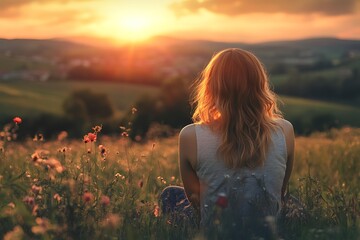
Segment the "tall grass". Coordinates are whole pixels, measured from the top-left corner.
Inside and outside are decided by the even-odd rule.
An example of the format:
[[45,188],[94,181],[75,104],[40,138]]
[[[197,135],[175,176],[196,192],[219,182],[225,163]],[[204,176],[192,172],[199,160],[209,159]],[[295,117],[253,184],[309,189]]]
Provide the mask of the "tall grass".
[[[131,143],[124,133],[117,138],[101,136],[101,132],[95,131],[96,141],[87,140],[64,140],[64,134],[57,140],[48,141],[38,138],[21,143],[14,140],[14,133],[9,126],[1,134],[0,173],[0,238],[11,239],[184,239],[202,238],[198,230],[185,221],[173,223],[159,211],[158,198],[163,188],[169,185],[181,185],[177,163],[177,137],[150,141],[143,143]],[[360,200],[358,183],[360,179],[360,129],[345,129],[296,138],[296,160],[289,190],[301,202],[287,208],[285,219],[278,223],[280,237],[287,239],[358,239],[360,224]]]

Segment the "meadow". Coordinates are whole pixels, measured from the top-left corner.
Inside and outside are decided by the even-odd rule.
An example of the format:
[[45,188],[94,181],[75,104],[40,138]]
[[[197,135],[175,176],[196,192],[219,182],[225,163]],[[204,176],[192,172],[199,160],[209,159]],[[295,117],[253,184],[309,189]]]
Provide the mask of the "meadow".
[[[16,140],[16,131],[22,124],[8,123],[1,133],[0,172],[0,238],[9,239],[204,239],[197,228],[191,225],[188,219],[175,222],[161,212],[158,200],[159,195],[164,187],[171,185],[181,185],[177,163],[177,136],[166,138],[157,138],[140,143],[128,141],[128,128],[119,129],[118,137],[103,136],[99,126],[84,132],[84,139],[67,139],[65,132],[60,133],[57,140],[46,141],[40,137],[22,142]],[[288,206],[282,214],[286,217],[277,223],[279,230],[278,237],[285,239],[359,239],[360,229],[360,198],[358,181],[360,181],[360,128],[343,128],[296,138],[296,160],[290,183],[290,193],[300,201],[301,205]],[[213,235],[214,239],[221,239],[221,235]]]

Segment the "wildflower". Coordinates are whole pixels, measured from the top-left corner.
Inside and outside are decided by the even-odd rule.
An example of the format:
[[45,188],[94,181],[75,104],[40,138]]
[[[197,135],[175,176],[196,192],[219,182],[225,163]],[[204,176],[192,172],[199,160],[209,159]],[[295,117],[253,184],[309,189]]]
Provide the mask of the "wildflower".
[[33,185],[31,188],[32,192],[36,194],[40,194],[42,191],[42,187],[40,186]]
[[54,158],[51,158],[43,162],[46,165],[51,169],[55,170],[58,173],[62,173],[64,170],[64,168],[58,160]]
[[134,114],[138,111],[137,110],[134,106],[132,109],[132,114]]
[[160,183],[166,184],[167,183],[165,179],[163,177],[159,176],[156,178],[162,182]]
[[35,163],[41,163],[45,160],[48,159],[49,151],[45,150],[36,150],[31,156],[32,161]]
[[124,137],[128,137],[129,136],[127,132],[122,132],[121,136]]
[[160,215],[160,208],[156,203],[154,207],[153,213],[155,217],[159,217]]
[[219,192],[218,197],[216,201],[216,205],[217,205],[222,208],[226,208],[228,205],[228,199],[225,193],[220,193]]
[[59,148],[58,151],[58,152],[63,153],[67,152],[69,149],[70,151],[70,149],[66,147],[61,147],[63,148]]
[[85,192],[83,195],[83,201],[86,203],[91,203],[94,199],[94,198],[93,194],[89,192]]
[[65,131],[61,131],[58,135],[57,137],[58,141],[62,141],[68,137],[68,133]]
[[110,198],[107,196],[103,195],[102,197],[101,195],[101,200],[100,201],[101,205],[105,207],[109,205],[110,203]]
[[92,133],[88,133],[88,135],[87,135],[89,140],[92,142],[96,142],[97,136],[96,134]]
[[10,202],[7,206],[13,209],[15,208],[15,204],[12,202]]
[[125,176],[121,175],[120,173],[116,173],[115,176],[115,178],[119,178],[123,180],[125,179]]
[[92,128],[94,130],[95,134],[101,131],[102,130],[102,126],[98,126],[98,125]]
[[44,137],[43,134],[39,133],[40,134],[36,134],[33,139],[33,141],[44,141]]
[[22,123],[22,119],[19,117],[15,117],[14,119],[13,117],[13,122],[18,125],[18,124]]
[[88,143],[90,140],[88,136],[89,135],[84,135],[83,140],[84,143]]
[[60,195],[57,193],[55,195],[54,193],[53,199],[55,199],[58,203],[61,202],[61,198],[62,199]]
[[35,205],[35,201],[34,197],[26,196],[23,200],[24,203],[32,207]]
[[98,149],[99,147],[101,157],[105,158],[106,156],[106,149],[103,145],[99,145]]

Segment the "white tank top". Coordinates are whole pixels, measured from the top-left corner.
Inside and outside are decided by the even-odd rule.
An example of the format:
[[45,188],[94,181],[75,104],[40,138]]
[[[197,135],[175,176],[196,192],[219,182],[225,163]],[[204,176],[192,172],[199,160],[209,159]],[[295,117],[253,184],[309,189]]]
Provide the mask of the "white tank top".
[[197,158],[196,171],[200,181],[200,194],[201,226],[207,226],[211,225],[209,221],[212,221],[215,213],[216,203],[219,197],[225,195],[228,200],[228,206],[223,210],[229,214],[236,220],[257,216],[276,216],[280,210],[281,204],[281,190],[285,174],[287,153],[285,137],[281,128],[279,127],[271,134],[271,142],[263,166],[252,169],[247,168],[233,169],[226,167],[222,159],[218,159],[217,150],[221,141],[220,136],[211,130],[208,126],[201,124],[195,124],[196,137],[197,143]]

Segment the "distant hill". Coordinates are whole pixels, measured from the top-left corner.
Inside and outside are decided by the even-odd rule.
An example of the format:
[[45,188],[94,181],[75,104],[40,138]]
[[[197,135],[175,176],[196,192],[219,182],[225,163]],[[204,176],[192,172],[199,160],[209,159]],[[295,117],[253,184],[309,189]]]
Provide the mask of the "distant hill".
[[[249,44],[251,43],[233,42],[221,42],[205,40],[188,40],[164,36],[156,36],[141,44],[135,45],[135,48],[168,48],[174,52],[197,53],[212,53],[219,50],[232,47],[237,48],[242,48],[252,50],[256,52],[273,51],[279,48],[283,50],[302,50],[306,49],[316,51],[320,51],[325,49],[340,50],[360,50],[360,40],[341,39],[333,38],[313,38],[297,40],[281,41],[277,41]],[[81,44],[77,38],[73,42],[71,38],[65,39],[0,39],[0,51],[7,51],[9,50],[15,53],[38,53],[57,54],[65,51],[90,51],[92,52],[97,48],[93,46],[94,40],[89,40],[89,45],[84,44],[87,40],[86,38],[81,39]],[[104,41],[103,47],[98,49],[101,50],[115,48],[119,49],[129,47],[130,44],[119,47],[112,47],[109,43]],[[100,46],[100,40],[97,40],[96,45]]]

